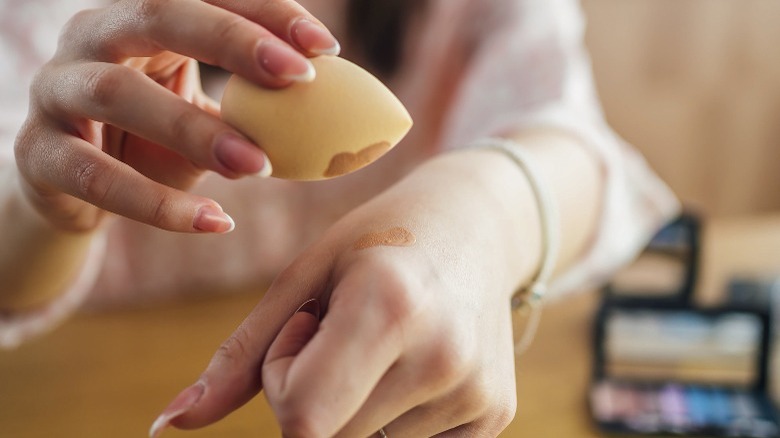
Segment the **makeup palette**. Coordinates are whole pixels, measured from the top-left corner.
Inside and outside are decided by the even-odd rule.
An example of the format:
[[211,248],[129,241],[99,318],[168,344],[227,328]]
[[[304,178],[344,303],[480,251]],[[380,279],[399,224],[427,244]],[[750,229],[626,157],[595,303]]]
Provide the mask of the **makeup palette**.
[[591,415],[602,430],[619,434],[765,438],[780,437],[780,426],[776,410],[767,392],[767,361],[769,357],[770,320],[767,312],[751,308],[705,309],[682,308],[661,304],[654,307],[646,302],[641,305],[604,301],[596,321],[594,376],[589,395]]
[[605,431],[624,433],[692,435],[767,438],[780,436],[774,409],[768,401],[749,391],[704,385],[672,383],[644,383],[605,379],[594,384],[591,394],[592,415]]
[[732,282],[724,306],[719,308],[698,308],[692,300],[697,278],[700,252],[700,222],[697,216],[687,213],[672,221],[655,236],[635,262],[619,272],[605,288],[594,326],[594,353],[593,376],[588,398],[591,414],[597,425],[605,432],[627,435],[655,435],[763,438],[780,438],[780,420],[768,387],[771,340],[773,336],[770,297],[776,296],[780,303],[780,291],[771,294],[768,288],[751,281]]

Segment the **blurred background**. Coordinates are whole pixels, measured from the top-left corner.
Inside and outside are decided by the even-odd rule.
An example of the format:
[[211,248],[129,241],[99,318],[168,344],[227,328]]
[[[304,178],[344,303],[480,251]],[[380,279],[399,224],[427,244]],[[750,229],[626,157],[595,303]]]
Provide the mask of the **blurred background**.
[[[637,147],[686,204],[714,220],[707,228],[699,288],[712,295],[723,294],[728,281],[738,275],[780,275],[780,51],[779,0],[714,1],[710,0],[582,0],[589,22],[587,35],[597,86],[609,122],[621,136]],[[250,294],[230,298],[211,298],[168,307],[103,314],[82,315],[49,336],[13,352],[0,352],[0,437],[132,437],[143,436],[151,421],[179,390],[192,382],[222,339],[229,335],[258,298]],[[600,296],[582,293],[546,307],[533,347],[518,360],[517,383],[520,406],[515,420],[502,437],[603,437],[595,428],[586,403],[593,353],[591,331]],[[263,399],[259,398],[212,427],[193,432],[168,431],[166,437],[221,437],[276,436],[280,435]],[[770,219],[755,219],[756,214]]]
[[[707,219],[704,224],[715,218],[706,235],[702,274],[697,286],[698,301],[715,305],[741,291],[726,287],[736,278],[776,278],[780,273],[780,221],[762,222],[755,217],[777,217],[780,210],[780,52],[779,1],[747,0],[736,2],[699,0],[639,0],[618,2],[607,0],[581,0],[588,19],[586,42],[590,50],[597,87],[608,122],[624,138],[638,149],[687,206]],[[775,361],[770,366],[770,383],[776,398],[780,392],[780,357],[776,334]],[[641,342],[643,354],[652,343],[634,333],[628,336],[631,346]],[[688,315],[684,323],[690,325],[698,316]],[[630,319],[630,326],[637,330],[637,319]],[[655,340],[667,347],[670,343],[659,337]]]
[[779,2],[770,0],[713,1],[709,0],[582,0],[589,22],[587,43],[591,51],[595,76],[608,121],[626,139],[640,149],[660,175],[686,203],[709,215],[730,216],[780,210],[780,49]]

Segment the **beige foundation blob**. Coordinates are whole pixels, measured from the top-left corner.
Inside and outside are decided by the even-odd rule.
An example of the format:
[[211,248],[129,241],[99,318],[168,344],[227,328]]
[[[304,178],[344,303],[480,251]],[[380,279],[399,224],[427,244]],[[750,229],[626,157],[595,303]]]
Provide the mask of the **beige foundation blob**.
[[371,163],[380,157],[392,147],[390,142],[382,141],[367,147],[355,153],[349,152],[344,152],[336,154],[331,160],[328,167],[324,173],[324,177],[329,178],[343,175],[352,172],[365,166]]
[[353,249],[360,250],[378,246],[412,246],[416,241],[416,237],[408,230],[402,227],[394,227],[383,231],[364,234],[353,244]]

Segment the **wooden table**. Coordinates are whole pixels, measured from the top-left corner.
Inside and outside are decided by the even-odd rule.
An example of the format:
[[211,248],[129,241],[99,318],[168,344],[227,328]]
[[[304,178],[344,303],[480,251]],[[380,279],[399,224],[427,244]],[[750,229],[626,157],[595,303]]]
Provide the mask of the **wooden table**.
[[[178,391],[195,380],[216,348],[257,302],[258,295],[244,294],[143,309],[78,316],[50,335],[11,352],[0,352],[0,437],[143,437],[154,418]],[[598,301],[596,293],[580,293],[546,307],[538,335],[531,349],[517,361],[519,407],[516,419],[502,436],[545,438],[584,438],[601,436],[593,427],[587,415],[585,390],[590,372],[590,335],[591,317]],[[779,216],[752,219],[717,220],[706,228],[703,278],[700,296],[704,302],[714,302],[723,281],[735,273],[777,273],[780,269],[780,220]],[[199,431],[166,431],[164,437],[251,437],[280,436],[279,431],[263,398],[259,397],[219,423]]]

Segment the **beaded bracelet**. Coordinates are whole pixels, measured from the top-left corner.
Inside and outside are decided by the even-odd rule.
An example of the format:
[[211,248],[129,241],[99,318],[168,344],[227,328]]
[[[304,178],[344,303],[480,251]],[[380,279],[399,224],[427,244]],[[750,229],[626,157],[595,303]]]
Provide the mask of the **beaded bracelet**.
[[547,286],[556,264],[560,247],[559,215],[557,205],[542,174],[534,160],[523,148],[518,142],[501,138],[487,138],[473,144],[474,147],[493,149],[501,152],[512,160],[521,170],[525,175],[530,185],[539,209],[541,229],[542,247],[541,264],[529,285],[521,288],[512,296],[511,303],[512,309],[516,310],[525,308],[530,309],[531,313],[525,333],[515,345],[516,354],[522,354],[530,345],[534,337],[541,318],[541,301],[547,291]]

